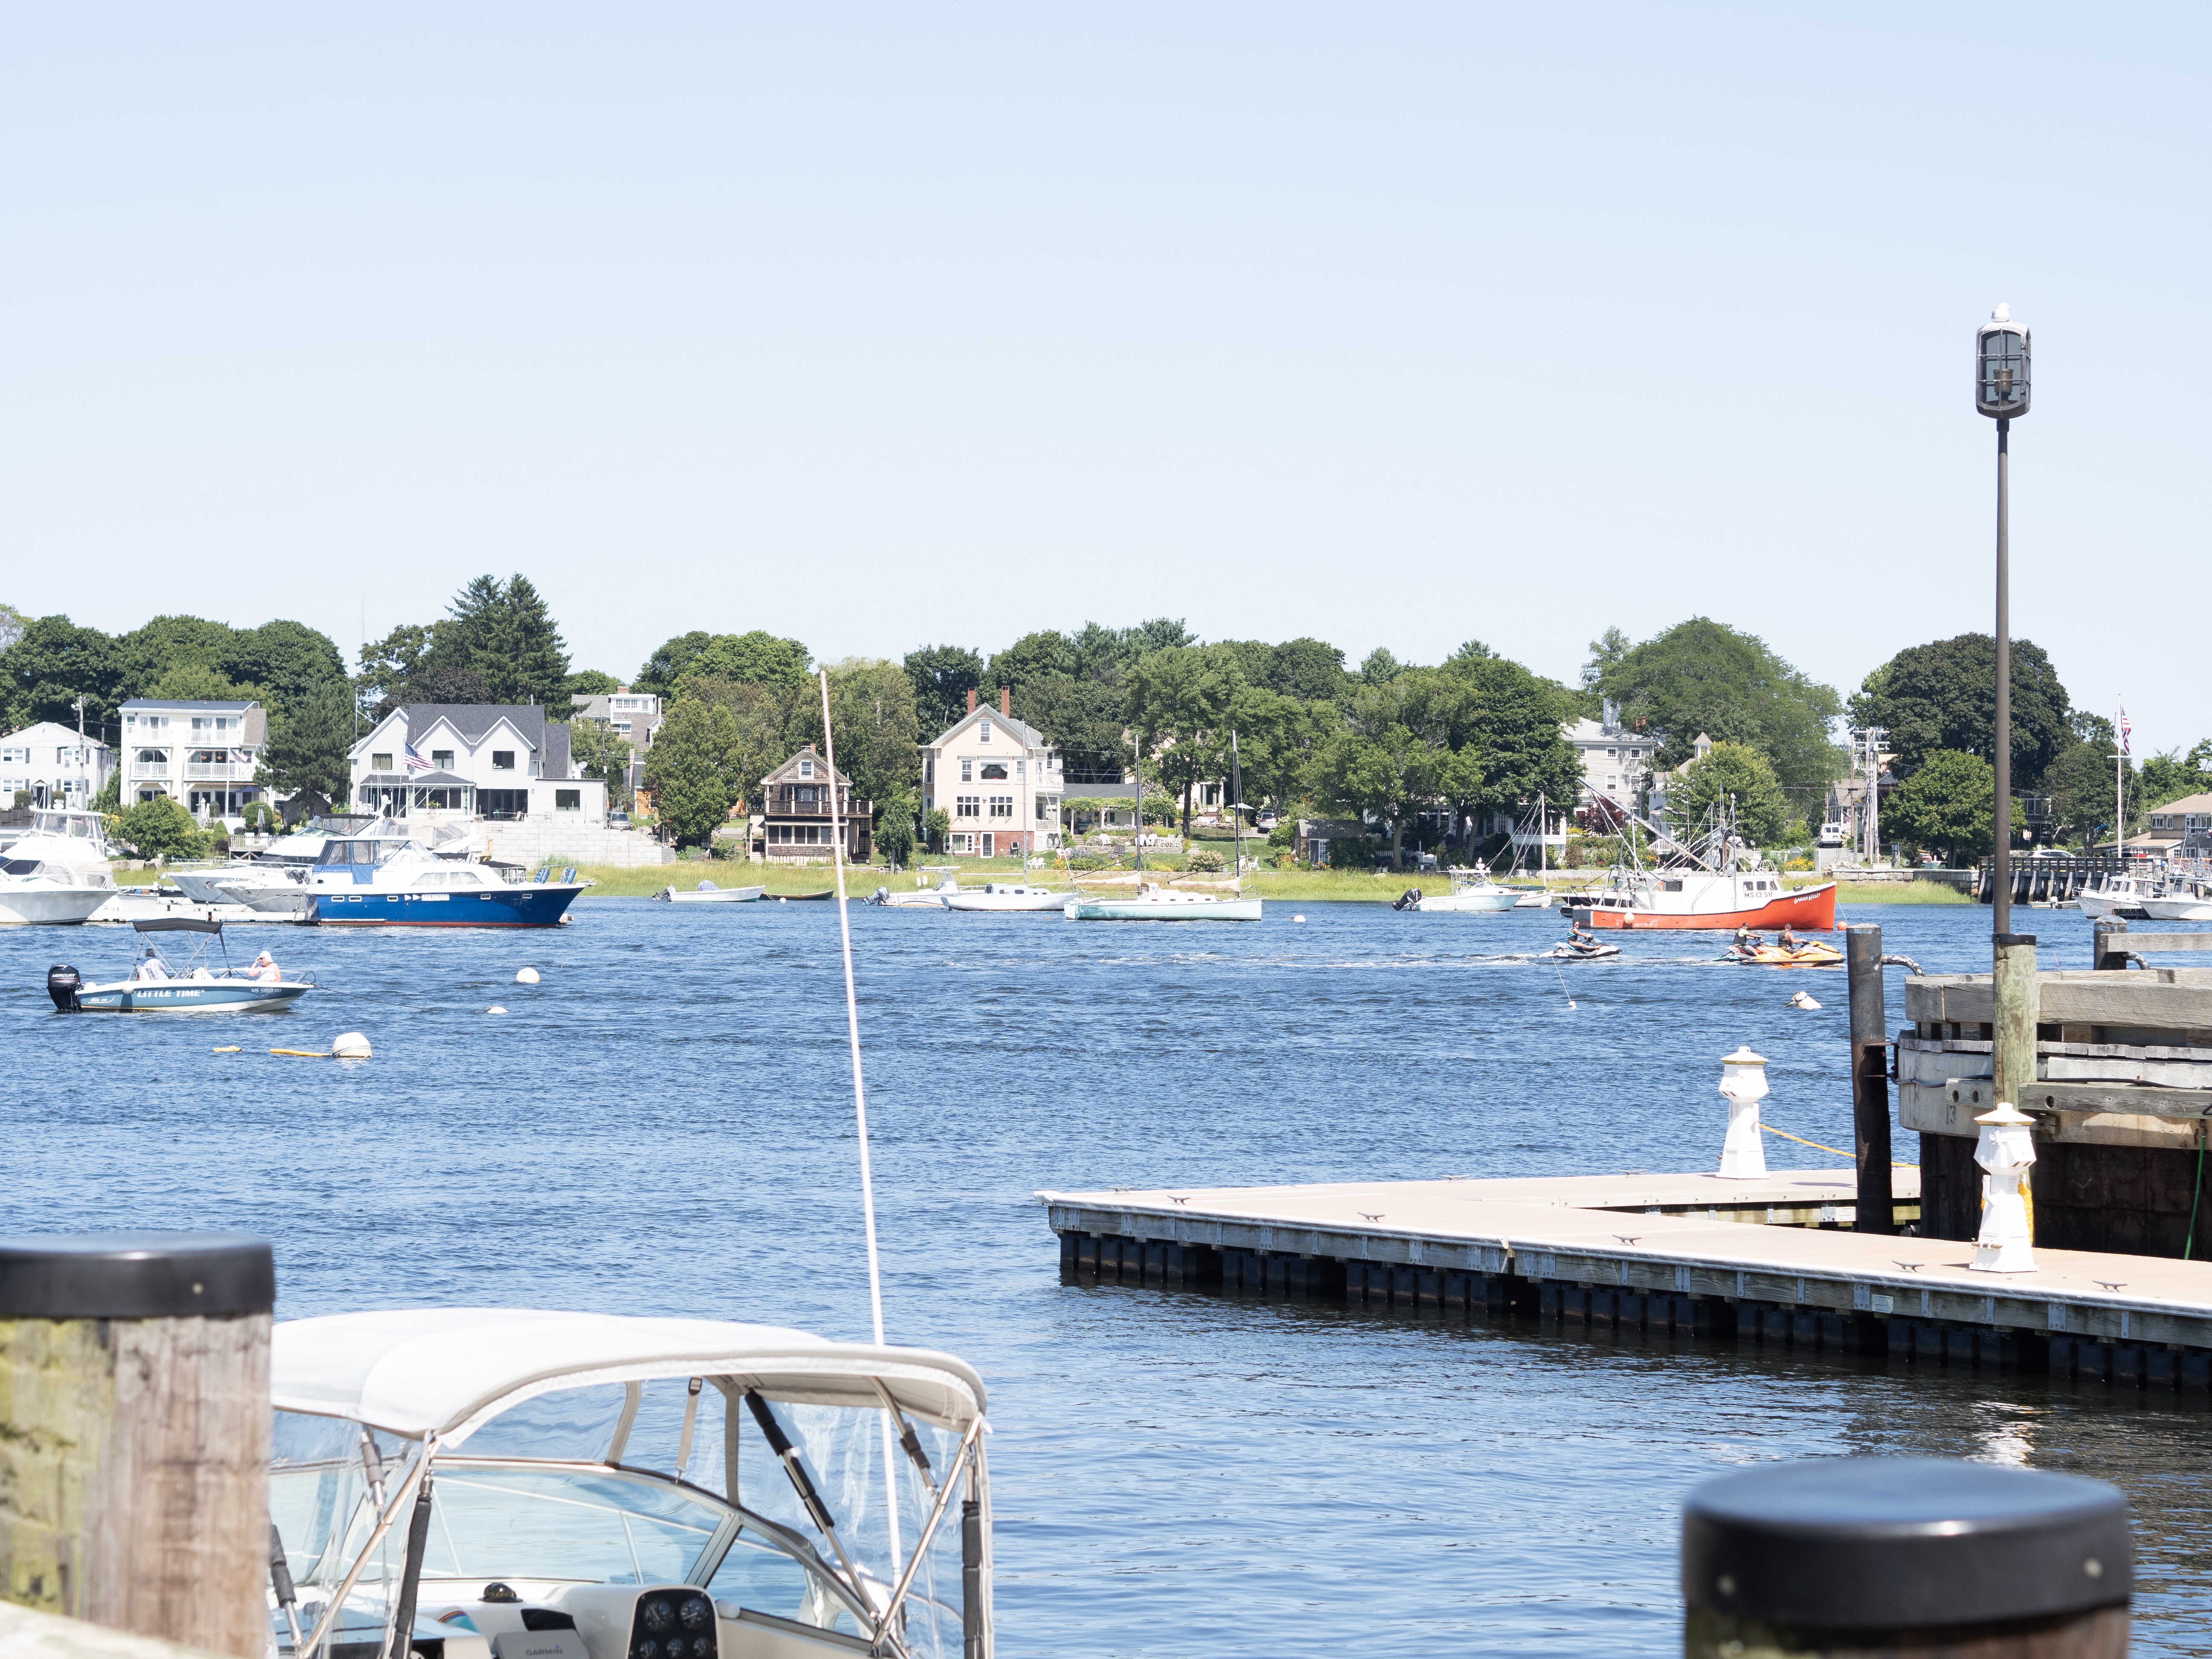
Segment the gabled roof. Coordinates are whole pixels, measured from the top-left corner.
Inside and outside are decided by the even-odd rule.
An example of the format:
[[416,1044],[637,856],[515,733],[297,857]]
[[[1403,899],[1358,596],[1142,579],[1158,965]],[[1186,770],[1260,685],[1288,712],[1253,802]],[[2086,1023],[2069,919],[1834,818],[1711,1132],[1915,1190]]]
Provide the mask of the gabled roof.
[[1047,750],[1050,745],[1044,735],[1017,717],[1001,714],[995,706],[979,704],[978,708],[965,714],[925,747],[942,747],[952,741],[963,728],[988,719],[1008,732],[1026,746]]
[[0,743],[12,746],[19,744],[63,744],[101,749],[110,746],[96,737],[81,735],[72,729],[56,722],[42,721],[0,736]]
[[2212,793],[2201,793],[2147,809],[2150,815],[2170,815],[2212,814]]
[[548,723],[543,705],[481,705],[416,703],[404,705],[393,712],[406,722],[410,733],[426,729],[438,720],[445,720],[459,734],[472,742],[485,735],[503,719],[532,742],[537,742]]
[[[830,769],[814,744],[810,743],[802,746],[783,763],[760,781],[763,786],[801,781],[799,769],[802,758],[814,761],[816,768],[815,776],[802,781],[811,782],[828,782]],[[836,783],[847,790],[851,787],[851,779],[841,773],[837,775]]]
[[157,699],[133,699],[125,701],[118,706],[125,710],[154,709],[160,710],[184,710],[215,713],[242,713],[259,706],[256,701],[215,701]]

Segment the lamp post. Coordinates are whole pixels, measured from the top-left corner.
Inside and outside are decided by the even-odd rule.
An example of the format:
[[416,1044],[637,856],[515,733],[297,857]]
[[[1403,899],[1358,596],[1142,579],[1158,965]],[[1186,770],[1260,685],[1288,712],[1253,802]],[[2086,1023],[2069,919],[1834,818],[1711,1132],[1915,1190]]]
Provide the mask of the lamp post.
[[1979,413],[1996,420],[1997,466],[1995,642],[1996,695],[1993,759],[1995,775],[1993,933],[2001,937],[2010,934],[2011,865],[2009,857],[2011,770],[2010,742],[2008,558],[2008,440],[2011,420],[2029,411],[2031,386],[2029,330],[2012,319],[2009,305],[2001,302],[1977,335],[1976,406]]

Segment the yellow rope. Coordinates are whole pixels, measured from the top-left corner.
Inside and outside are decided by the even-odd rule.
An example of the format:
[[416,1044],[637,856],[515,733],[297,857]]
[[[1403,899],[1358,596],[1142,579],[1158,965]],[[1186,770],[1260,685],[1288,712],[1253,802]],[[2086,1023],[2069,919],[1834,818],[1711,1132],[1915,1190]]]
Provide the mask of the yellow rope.
[[[1856,1161],[1856,1154],[1852,1152],[1811,1141],[1781,1130],[1762,1121],[1759,1126],[1765,1131],[1814,1148]],[[1917,1165],[1893,1160],[1893,1168],[1917,1168]]]

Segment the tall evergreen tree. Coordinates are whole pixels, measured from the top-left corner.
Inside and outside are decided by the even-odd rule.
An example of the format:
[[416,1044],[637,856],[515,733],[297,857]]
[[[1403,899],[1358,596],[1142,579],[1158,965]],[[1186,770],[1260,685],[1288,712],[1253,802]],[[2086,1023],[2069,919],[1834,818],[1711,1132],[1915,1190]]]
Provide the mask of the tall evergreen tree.
[[351,788],[349,750],[354,739],[355,709],[343,682],[323,684],[295,702],[270,714],[264,763],[255,781],[284,799],[309,791],[333,802],[345,802]]
[[544,704],[557,718],[566,718],[570,707],[565,692],[570,659],[547,604],[526,577],[517,572],[504,585],[487,574],[467,583],[447,608],[467,667],[482,678],[492,702]]

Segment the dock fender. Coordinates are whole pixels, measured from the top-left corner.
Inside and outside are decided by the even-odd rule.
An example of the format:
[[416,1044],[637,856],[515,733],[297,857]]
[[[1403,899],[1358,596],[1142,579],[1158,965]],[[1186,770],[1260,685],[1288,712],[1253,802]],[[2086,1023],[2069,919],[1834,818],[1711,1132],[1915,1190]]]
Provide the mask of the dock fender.
[[77,993],[82,982],[81,974],[74,966],[55,964],[49,967],[46,988],[58,1011],[72,1012],[78,1010]]

